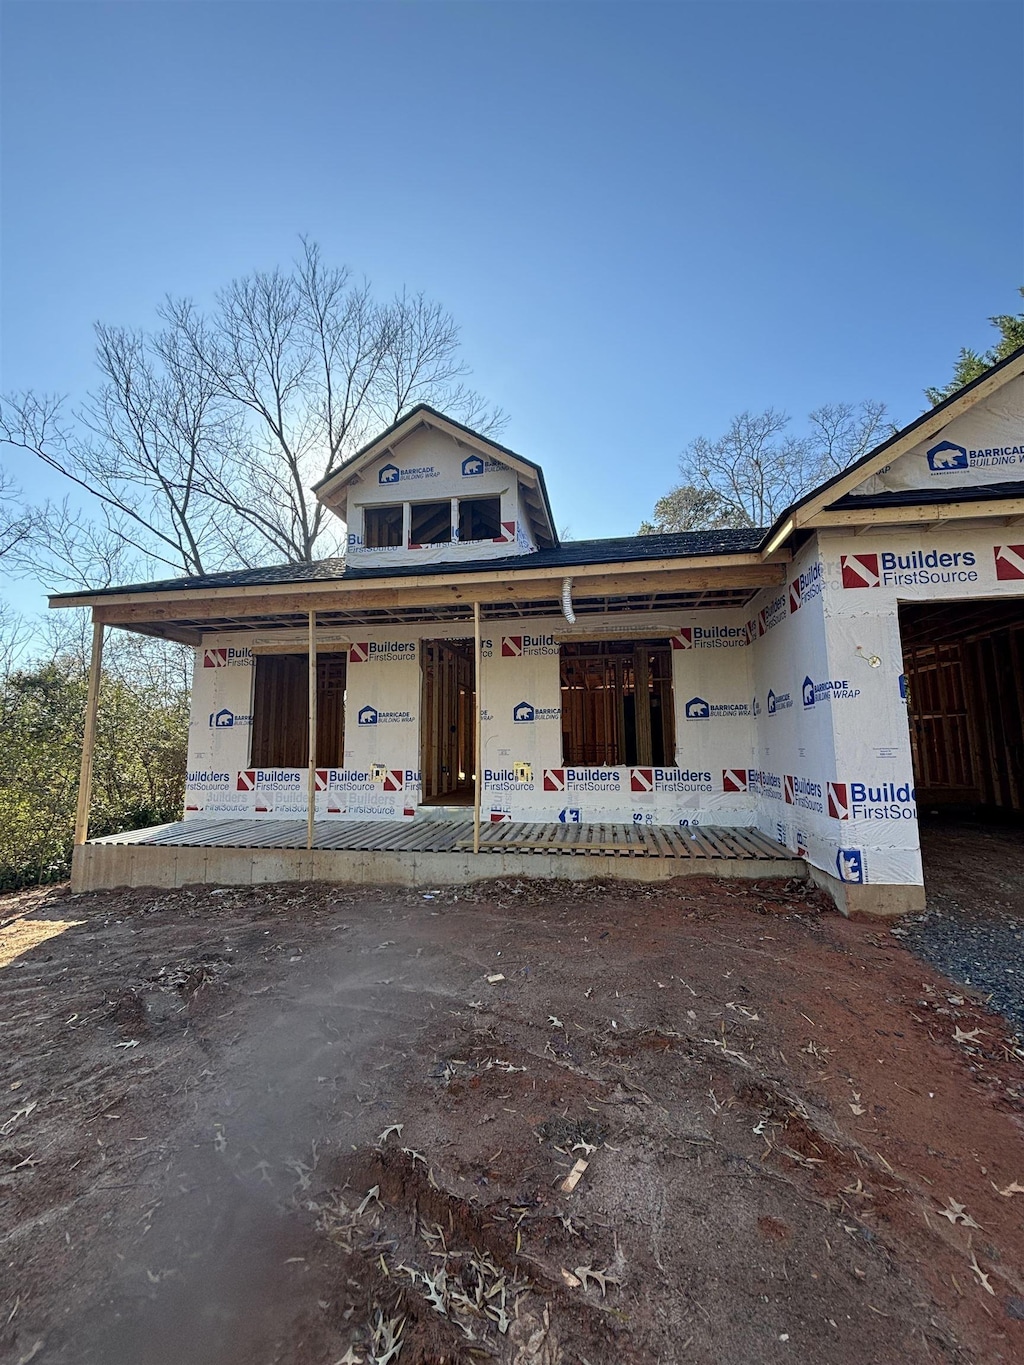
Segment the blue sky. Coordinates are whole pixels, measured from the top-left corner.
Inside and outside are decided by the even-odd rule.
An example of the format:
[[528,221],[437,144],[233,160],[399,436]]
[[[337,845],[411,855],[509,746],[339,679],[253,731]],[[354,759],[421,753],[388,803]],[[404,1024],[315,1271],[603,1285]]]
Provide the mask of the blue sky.
[[[883,398],[901,423],[924,408],[923,386],[947,379],[960,344],[988,345],[987,315],[1014,309],[1022,266],[1022,12],[1017,3],[584,3],[71,3],[7,0],[3,7],[2,385],[79,393],[90,383],[93,320],[144,326],[167,291],[205,301],[235,274],[291,259],[304,232],[387,292],[405,285],[441,300],[460,322],[476,386],[512,416],[502,440],[544,464],[557,518],[578,536],[629,534],[673,481],[680,450],[697,434],[715,435],[736,411],[773,404],[797,416],[825,401]],[[18,472],[25,488],[53,490],[28,466]]]

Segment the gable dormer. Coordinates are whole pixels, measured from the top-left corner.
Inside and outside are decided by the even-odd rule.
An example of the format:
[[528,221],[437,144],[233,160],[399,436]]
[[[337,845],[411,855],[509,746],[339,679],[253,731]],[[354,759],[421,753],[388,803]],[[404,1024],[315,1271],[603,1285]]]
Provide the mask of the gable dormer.
[[521,555],[558,544],[540,467],[425,405],[419,405],[314,488],[318,499],[347,523],[349,560],[354,564],[389,566],[462,562]]

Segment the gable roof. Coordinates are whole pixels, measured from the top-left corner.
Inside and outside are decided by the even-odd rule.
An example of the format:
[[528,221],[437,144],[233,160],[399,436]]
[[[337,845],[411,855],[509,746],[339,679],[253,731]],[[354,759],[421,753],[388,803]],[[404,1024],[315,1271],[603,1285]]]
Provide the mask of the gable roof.
[[538,545],[543,548],[554,547],[559,543],[541,466],[425,403],[420,403],[313,486],[312,490],[322,503],[337,514],[344,516],[348,486],[362,470],[423,427],[432,427],[482,455],[496,458],[516,472],[525,491],[525,506],[531,520]]
[[[841,505],[847,508],[846,496],[871,476],[922,442],[937,434],[952,421],[1024,373],[1024,350],[1022,346],[967,385],[905,426],[846,469],[815,487],[785,510],[765,535],[764,546],[766,554],[786,541],[791,534],[802,526],[814,525],[811,519]],[[988,497],[1024,497],[1024,483],[1014,485],[996,485],[1001,491]],[[937,501],[927,489],[900,505],[924,504]],[[975,502],[975,491],[968,486],[955,490],[960,496],[947,501]],[[866,498],[857,500],[858,505],[868,505]]]

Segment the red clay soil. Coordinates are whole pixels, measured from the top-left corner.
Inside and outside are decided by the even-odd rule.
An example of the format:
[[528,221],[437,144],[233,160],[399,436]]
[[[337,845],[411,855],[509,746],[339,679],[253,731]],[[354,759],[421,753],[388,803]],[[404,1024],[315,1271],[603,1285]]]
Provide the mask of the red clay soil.
[[[18,894],[0,903],[0,1009],[5,1047],[0,1084],[0,1358],[20,1365],[208,1365],[457,1362],[715,1362],[1011,1362],[1024,1360],[1024,1062],[1002,1023],[910,954],[880,923],[844,921],[801,885],[683,881],[664,887],[490,883],[433,894],[289,886],[212,891]],[[578,1161],[576,1187],[561,1188]]]

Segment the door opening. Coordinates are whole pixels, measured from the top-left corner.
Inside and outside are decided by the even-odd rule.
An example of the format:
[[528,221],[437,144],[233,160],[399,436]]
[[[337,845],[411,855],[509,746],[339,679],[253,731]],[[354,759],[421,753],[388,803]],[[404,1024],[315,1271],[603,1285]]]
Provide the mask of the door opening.
[[983,600],[902,605],[899,610],[910,733],[918,811],[923,820],[935,817],[1017,821],[1024,817],[1024,602]]
[[423,804],[473,805],[475,777],[474,766],[476,709],[476,688],[473,640],[426,640],[422,642],[423,698],[421,738],[421,778]]

